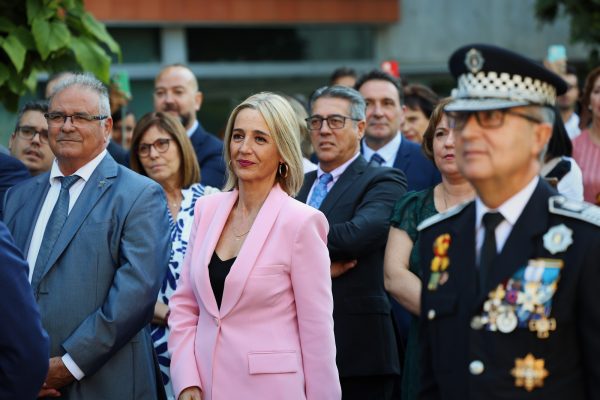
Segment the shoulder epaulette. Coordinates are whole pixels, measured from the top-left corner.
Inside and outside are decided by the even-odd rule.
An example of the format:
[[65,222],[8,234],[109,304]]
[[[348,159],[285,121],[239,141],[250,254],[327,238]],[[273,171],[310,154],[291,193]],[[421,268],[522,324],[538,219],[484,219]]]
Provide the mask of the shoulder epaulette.
[[417,230],[420,231],[439,222],[456,215],[460,213],[471,201],[468,201],[457,205],[449,209],[442,213],[437,214],[430,217],[421,222],[417,227]]
[[549,198],[549,211],[554,214],[570,217],[588,222],[597,226],[600,226],[600,208],[592,204],[584,202],[568,199],[563,196],[558,195]]

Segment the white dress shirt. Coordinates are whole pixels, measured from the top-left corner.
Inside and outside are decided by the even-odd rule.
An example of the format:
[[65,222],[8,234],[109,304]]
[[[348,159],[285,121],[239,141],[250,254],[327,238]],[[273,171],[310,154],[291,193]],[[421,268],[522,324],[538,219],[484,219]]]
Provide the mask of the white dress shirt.
[[496,227],[495,234],[497,253],[501,252],[515,224],[533,193],[540,178],[536,176],[523,189],[506,201],[496,209],[491,209],[484,205],[479,197],[476,198],[476,223],[475,227],[476,231],[476,254],[477,264],[479,264],[479,258],[485,235],[485,228],[482,223],[483,215],[488,212],[500,212],[505,219]]
[[380,155],[385,161],[381,166],[393,167],[395,159],[399,150],[402,140],[403,140],[401,132],[398,132],[394,138],[384,146],[377,150],[373,150],[367,145],[365,140],[362,141],[362,150],[364,158],[368,161],[370,161],[373,154],[376,153]]
[[[327,191],[329,192],[333,186],[339,178],[348,167],[360,154],[358,151],[352,158],[340,166],[333,170],[329,172],[333,177],[332,181],[327,184]],[[320,178],[325,172],[321,169],[320,162],[317,169],[317,179],[314,181],[310,191],[307,198],[307,204],[312,195],[315,188],[318,183]]]
[[198,120],[195,120],[193,124],[190,129],[187,130],[187,134],[190,139],[192,135],[193,135],[197,128],[199,124]]
[[[31,282],[36,262],[48,221],[60,194],[61,184],[59,177],[65,176],[60,170],[55,158],[53,163],[49,178],[50,188],[47,194],[34,227],[30,245],[28,250],[27,259],[29,266],[29,281]],[[108,152],[104,149],[100,154],[75,172],[74,175],[81,177],[69,188],[69,214],[72,209],[90,177],[99,164]],[[61,357],[66,367],[77,380],[81,380],[85,375],[81,369],[77,366],[68,353]]]

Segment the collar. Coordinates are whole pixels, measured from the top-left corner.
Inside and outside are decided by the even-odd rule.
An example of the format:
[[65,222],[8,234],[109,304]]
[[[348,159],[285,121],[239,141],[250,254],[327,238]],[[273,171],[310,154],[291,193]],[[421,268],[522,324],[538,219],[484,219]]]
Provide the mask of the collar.
[[[356,160],[360,154],[360,152],[357,152],[353,157],[340,166],[329,172],[332,176],[333,178],[333,182],[336,182],[339,177],[343,174],[350,164]],[[324,173],[325,173],[321,168],[320,164],[319,163],[317,170],[317,182]]]
[[512,226],[514,226],[532,195],[539,181],[539,176],[536,175],[521,191],[511,197],[496,209],[491,209],[484,205],[484,204],[478,196],[475,201],[476,207],[476,229],[482,228],[482,218],[485,213],[497,211],[501,213],[505,220]]
[[393,166],[394,161],[400,147],[402,140],[402,134],[398,131],[394,138],[384,146],[377,150],[373,150],[367,145],[365,140],[362,141],[362,146],[364,158],[369,161],[374,153],[379,154],[385,161],[385,166]]
[[[107,154],[107,150],[105,148],[100,154],[76,171],[73,175],[78,175],[83,181],[87,182],[96,168]],[[58,166],[57,160],[55,159],[52,166],[50,175],[49,180],[50,184],[57,181],[57,177],[63,177],[64,175],[60,170]]]
[[188,137],[191,137],[194,133],[195,132],[199,125],[198,119],[197,121],[196,119],[193,124],[189,130],[187,130],[187,133]]

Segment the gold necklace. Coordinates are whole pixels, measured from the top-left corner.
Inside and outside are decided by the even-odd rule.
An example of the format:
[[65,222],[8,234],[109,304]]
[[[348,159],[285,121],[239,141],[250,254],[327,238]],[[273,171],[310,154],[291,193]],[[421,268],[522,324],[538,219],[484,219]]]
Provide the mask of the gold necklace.
[[236,241],[239,241],[245,236],[249,233],[250,229],[244,233],[238,235],[235,228],[234,228],[232,224],[232,231]]

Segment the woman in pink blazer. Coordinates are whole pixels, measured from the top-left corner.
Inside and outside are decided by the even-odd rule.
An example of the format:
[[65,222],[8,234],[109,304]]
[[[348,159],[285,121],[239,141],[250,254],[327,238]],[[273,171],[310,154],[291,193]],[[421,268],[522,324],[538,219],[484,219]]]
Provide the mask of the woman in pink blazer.
[[171,371],[174,388],[179,400],[216,400],[253,399],[262,400],[341,399],[341,393],[335,359],[336,354],[333,330],[330,264],[326,242],[328,223],[320,212],[293,199],[303,180],[302,156],[295,131],[297,124],[293,110],[282,97],[271,93],[260,93],[250,97],[234,109],[226,127],[224,156],[228,166],[228,180],[223,193],[201,198],[196,202],[194,222],[179,284],[171,299],[169,350],[172,354]]

